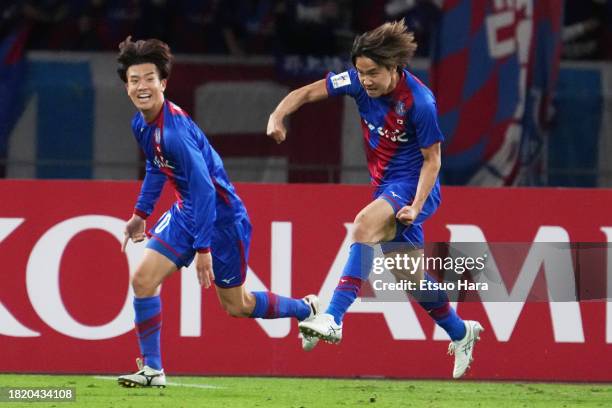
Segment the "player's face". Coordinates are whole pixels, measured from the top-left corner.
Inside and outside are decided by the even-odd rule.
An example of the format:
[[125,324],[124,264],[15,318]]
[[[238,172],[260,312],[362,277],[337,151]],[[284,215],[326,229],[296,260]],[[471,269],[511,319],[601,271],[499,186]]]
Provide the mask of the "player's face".
[[163,93],[166,87],[166,79],[160,80],[159,74],[156,66],[152,63],[142,63],[144,64],[132,65],[128,69],[126,74],[127,78],[126,88],[128,95],[138,110],[142,112],[147,120],[153,120],[162,106],[164,101],[164,97]]
[[368,57],[361,56],[356,58],[355,65],[359,79],[368,96],[375,98],[385,95],[391,92],[397,83],[397,71],[378,64]]

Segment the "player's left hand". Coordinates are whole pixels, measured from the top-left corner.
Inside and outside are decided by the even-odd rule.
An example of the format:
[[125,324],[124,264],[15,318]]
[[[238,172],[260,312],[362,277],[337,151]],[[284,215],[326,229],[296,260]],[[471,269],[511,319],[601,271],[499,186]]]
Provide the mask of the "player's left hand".
[[407,225],[411,225],[415,221],[418,216],[420,212],[420,208],[411,205],[402,207],[397,213],[396,217],[402,224]]
[[213,268],[212,257],[210,252],[205,253],[201,253],[197,252],[195,259],[195,265],[199,282],[203,286],[206,288],[209,288],[214,280]]

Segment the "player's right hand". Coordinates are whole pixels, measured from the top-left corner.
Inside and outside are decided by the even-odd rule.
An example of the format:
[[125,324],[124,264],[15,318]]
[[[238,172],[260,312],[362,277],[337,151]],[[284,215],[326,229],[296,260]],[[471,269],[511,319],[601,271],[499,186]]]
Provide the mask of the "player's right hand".
[[124,232],[124,239],[121,250],[125,252],[126,247],[129,240],[131,239],[134,243],[141,242],[146,238],[145,229],[146,221],[138,215],[134,214],[126,224]]
[[195,265],[198,278],[200,285],[205,288],[209,288],[214,280],[213,266],[212,257],[210,252],[203,253],[197,252],[195,258]]
[[267,135],[273,139],[279,144],[283,142],[286,138],[286,133],[287,131],[282,118],[278,118],[273,112],[269,118],[267,126]]

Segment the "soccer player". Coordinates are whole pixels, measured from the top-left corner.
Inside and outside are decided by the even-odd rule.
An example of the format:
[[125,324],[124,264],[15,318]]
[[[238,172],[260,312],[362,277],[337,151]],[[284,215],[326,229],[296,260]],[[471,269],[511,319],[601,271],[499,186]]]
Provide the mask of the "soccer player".
[[244,288],[251,233],[251,226],[245,207],[228,179],[221,159],[200,129],[182,109],[163,97],[171,70],[173,57],[167,44],[155,39],[133,42],[129,37],[119,45],[118,74],[125,84],[128,95],[138,111],[132,120],[132,129],[136,140],[146,156],[146,173],[134,211],[125,228],[124,251],[129,239],[138,243],[145,239],[145,220],[152,211],[164,184],[168,180],[174,189],[177,200],[148,232],[149,239],[144,252],[144,257],[133,276],[135,323],[141,353],[145,361],[137,360],[139,370],[134,374],[121,376],[117,379],[120,385],[128,387],[166,386],[166,379],[162,365],[160,345],[160,334],[162,322],[162,307],[159,294],[161,282],[179,268],[190,265],[194,258],[199,283],[208,289],[214,280],[219,301],[228,314],[235,317],[268,318],[294,317],[301,321],[312,318],[317,314],[318,300],[313,294],[301,299],[286,298],[269,292],[249,292]]
[[[386,23],[355,38],[350,56],[355,67],[339,74],[329,73],[326,78],[292,91],[279,104],[268,119],[267,134],[279,143],[285,140],[287,130],[282,120],[306,103],[322,100],[330,96],[349,95],[356,101],[360,115],[367,160],[372,183],[375,187],[374,200],[359,212],[355,219],[349,258],[326,312],[298,325],[303,336],[302,345],[305,350],[311,350],[320,339],[336,344],[342,339],[342,323],[344,315],[359,293],[363,280],[367,280],[373,257],[373,248],[370,244],[392,242],[405,243],[406,251],[413,256],[421,256],[424,241],[423,224],[436,210],[441,201],[438,175],[441,164],[441,143],[444,139],[438,125],[435,100],[430,90],[405,68],[418,46],[402,21]],[[409,292],[450,337],[449,353],[455,354],[453,377],[460,378],[471,364],[474,345],[483,329],[477,321],[463,321],[450,305],[447,294],[440,290],[419,290]],[[411,279],[435,281],[427,272],[417,269]]]

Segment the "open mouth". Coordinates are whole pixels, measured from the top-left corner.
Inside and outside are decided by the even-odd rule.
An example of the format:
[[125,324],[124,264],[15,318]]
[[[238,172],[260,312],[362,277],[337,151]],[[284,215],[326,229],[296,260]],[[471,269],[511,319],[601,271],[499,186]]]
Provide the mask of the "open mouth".
[[137,99],[141,102],[147,102],[151,100],[152,96],[151,94],[147,93],[145,94],[141,94],[137,96]]

